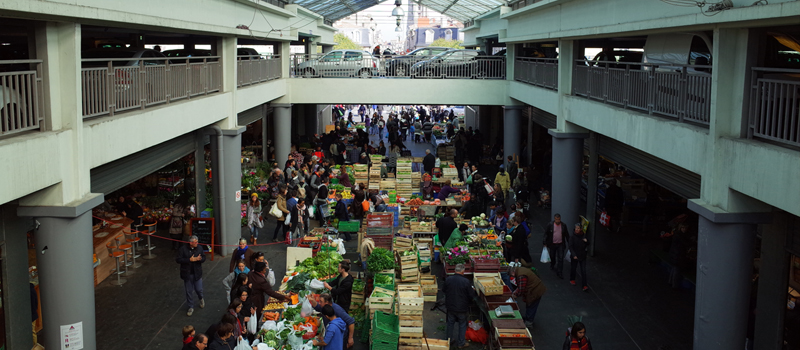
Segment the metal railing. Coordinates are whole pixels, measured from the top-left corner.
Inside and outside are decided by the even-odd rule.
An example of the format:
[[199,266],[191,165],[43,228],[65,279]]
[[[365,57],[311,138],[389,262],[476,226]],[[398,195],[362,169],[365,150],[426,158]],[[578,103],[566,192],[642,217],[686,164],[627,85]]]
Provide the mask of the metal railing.
[[149,106],[176,101],[220,91],[221,87],[221,69],[218,61],[219,57],[209,56],[177,59],[154,58],[122,59],[83,59],[82,64],[87,65],[106,63],[103,67],[81,68],[82,100],[82,112],[84,118],[93,117],[107,114],[112,115],[118,112],[134,109],[143,109]]
[[43,103],[43,88],[41,66],[43,60],[1,60],[0,65],[0,137],[30,130],[41,129],[44,125],[44,117],[45,111]]
[[237,56],[237,87],[241,87],[256,84],[281,78],[282,74],[281,60],[280,56],[252,55]]
[[287,2],[279,0],[262,0],[260,1],[266,2],[272,5],[282,8],[284,8],[287,3]]
[[372,56],[365,53],[364,56],[340,59],[333,59],[325,55],[310,55],[298,54],[292,55],[290,71],[293,78],[345,77],[354,78],[404,78],[427,79],[505,79],[506,63],[504,56],[480,56],[448,58],[442,59],[435,56]]
[[751,90],[748,134],[748,138],[760,138],[800,148],[800,69],[752,68]]
[[514,80],[533,85],[553,90],[558,90],[558,59],[546,58],[515,58]]
[[468,20],[463,23],[464,27],[464,28],[468,28],[474,25],[475,23],[475,19],[471,19],[469,20]]
[[543,0],[520,0],[510,5],[512,9],[512,11],[515,10],[531,5],[535,3],[541,2]]
[[708,126],[710,118],[711,66],[695,65],[629,63],[621,62],[576,60],[573,76],[572,94],[607,103],[641,111],[653,115],[659,115],[675,118],[682,122],[691,122]]

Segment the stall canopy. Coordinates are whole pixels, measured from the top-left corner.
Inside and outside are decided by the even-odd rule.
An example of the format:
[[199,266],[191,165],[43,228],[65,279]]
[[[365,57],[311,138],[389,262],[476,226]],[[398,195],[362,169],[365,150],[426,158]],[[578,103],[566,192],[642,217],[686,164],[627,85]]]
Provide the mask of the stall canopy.
[[[472,19],[488,12],[504,4],[504,1],[492,0],[414,0],[415,3],[433,10],[463,22]],[[294,3],[323,16],[327,20],[333,22],[359,12],[386,1],[387,0],[298,0],[293,2]]]

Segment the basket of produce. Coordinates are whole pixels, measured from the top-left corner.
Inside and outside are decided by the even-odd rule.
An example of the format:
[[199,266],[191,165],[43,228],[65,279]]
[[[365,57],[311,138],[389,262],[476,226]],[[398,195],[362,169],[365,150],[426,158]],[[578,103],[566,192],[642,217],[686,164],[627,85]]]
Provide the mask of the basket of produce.
[[495,335],[501,348],[533,348],[533,344],[530,333],[527,328],[517,329],[507,329],[495,328]]
[[393,291],[395,288],[395,277],[394,273],[376,273],[374,279],[374,283],[373,283],[376,288],[382,288]]

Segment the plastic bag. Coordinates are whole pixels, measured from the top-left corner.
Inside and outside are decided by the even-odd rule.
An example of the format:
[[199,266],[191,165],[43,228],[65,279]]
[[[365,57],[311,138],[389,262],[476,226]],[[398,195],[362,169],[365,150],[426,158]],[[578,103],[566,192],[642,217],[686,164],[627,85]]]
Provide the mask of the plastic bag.
[[308,282],[308,286],[310,289],[317,290],[325,289],[324,282],[318,280],[318,279],[314,279]]
[[566,252],[564,256],[564,260],[568,262],[572,261],[571,260],[571,254],[570,250],[566,250]]
[[235,350],[252,350],[252,348],[246,338],[240,336],[237,345],[234,349]]
[[263,323],[261,329],[266,330],[264,331],[276,330],[277,332],[277,324],[275,321],[271,321],[271,320]]
[[488,340],[488,332],[483,327],[477,330],[470,328],[468,328],[465,333],[465,339],[472,341],[477,343],[486,344]]
[[481,322],[478,320],[474,321],[469,321],[468,326],[468,327],[472,329],[477,330],[481,329],[483,327]]
[[290,225],[291,223],[291,213],[287,214],[286,215],[286,219],[285,217],[284,224],[286,225]]
[[267,278],[269,283],[274,286],[275,284],[275,274],[273,270],[271,268],[268,273]]
[[303,344],[303,340],[301,336],[296,335],[296,332],[293,331],[293,332],[289,334],[287,341],[289,345],[290,345],[292,349],[298,349],[302,348]]
[[550,263],[551,261],[549,252],[546,246],[544,247],[543,248],[542,253],[540,261],[542,263]]
[[301,315],[304,317],[311,316],[314,311],[314,309],[311,305],[307,298],[302,302]]
[[346,250],[344,245],[344,241],[341,239],[336,239],[333,241],[337,243],[337,251],[340,255],[344,256],[346,254]]
[[257,330],[257,319],[256,315],[251,315],[248,322],[247,323],[247,332],[250,334],[256,334]]
[[273,350],[275,349],[271,347],[264,343],[259,343],[257,346],[257,350]]

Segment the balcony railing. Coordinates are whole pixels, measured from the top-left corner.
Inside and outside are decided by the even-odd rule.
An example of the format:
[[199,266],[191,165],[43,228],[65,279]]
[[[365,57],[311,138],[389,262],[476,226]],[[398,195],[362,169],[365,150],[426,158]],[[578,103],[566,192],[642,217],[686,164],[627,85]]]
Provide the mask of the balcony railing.
[[260,0],[273,5],[282,8],[284,8],[287,2],[279,0]]
[[515,58],[514,77],[515,80],[521,82],[553,90],[558,90],[558,59],[544,58]]
[[82,100],[82,110],[84,118],[116,113],[133,109],[144,109],[150,106],[186,99],[220,91],[221,87],[221,69],[218,61],[219,57],[210,56],[174,59],[154,58],[126,59],[82,59],[83,65],[96,65],[99,61],[103,67],[81,68]]
[[42,95],[43,90],[41,67],[42,60],[2,60],[0,64],[0,137],[30,130],[41,129],[44,124],[44,111]]
[[750,104],[748,138],[760,138],[800,148],[800,70],[794,69],[752,68],[752,86]]
[[505,79],[506,65],[505,56],[469,56],[440,58],[436,56],[383,56],[377,57],[369,55],[365,52],[363,55],[355,54],[349,57],[336,57],[330,54],[312,55],[297,54],[292,55],[291,68],[291,77],[296,78],[328,78],[332,77],[357,78],[404,78],[427,79]]
[[574,69],[572,91],[573,95],[580,96],[625,108],[635,109],[653,115],[658,115],[675,118],[682,122],[689,122],[707,125],[710,118],[711,66],[666,64],[662,65],[654,64],[577,60]]
[[249,55],[237,56],[237,87],[241,87],[256,84],[281,78],[282,74],[281,60],[280,56]]
[[524,7],[543,1],[544,0],[521,0],[515,2],[511,4],[512,11],[517,10]]

